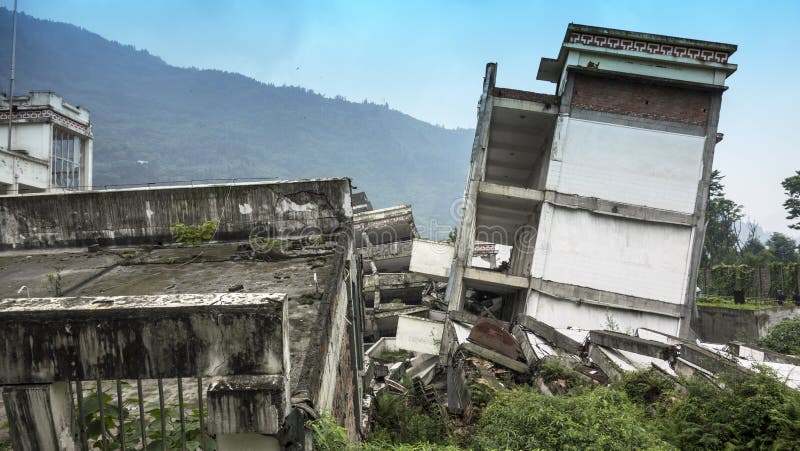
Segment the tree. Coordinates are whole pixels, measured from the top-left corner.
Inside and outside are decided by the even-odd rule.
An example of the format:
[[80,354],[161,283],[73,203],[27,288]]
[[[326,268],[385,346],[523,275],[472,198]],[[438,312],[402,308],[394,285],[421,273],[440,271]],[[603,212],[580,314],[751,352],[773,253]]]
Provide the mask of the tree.
[[783,188],[786,190],[787,199],[783,205],[788,213],[787,220],[798,220],[798,222],[789,225],[789,228],[800,230],[800,171],[796,171],[796,175],[786,178],[782,183]]
[[773,256],[775,261],[784,262],[793,262],[797,261],[797,251],[796,253],[797,244],[793,239],[782,233],[774,232],[766,244],[769,248]]
[[739,241],[738,232],[739,223],[743,216],[742,206],[731,200],[726,198],[722,181],[723,177],[718,170],[713,170],[709,190],[709,198],[706,213],[706,219],[707,223],[702,264],[707,267],[723,262],[737,259]]

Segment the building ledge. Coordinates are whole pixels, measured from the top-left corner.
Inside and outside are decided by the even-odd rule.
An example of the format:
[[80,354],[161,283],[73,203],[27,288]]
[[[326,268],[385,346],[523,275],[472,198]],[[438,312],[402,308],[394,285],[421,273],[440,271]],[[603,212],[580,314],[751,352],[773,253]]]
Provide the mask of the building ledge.
[[527,277],[511,275],[491,270],[469,267],[464,270],[464,279],[469,286],[499,293],[516,291],[520,289],[525,289],[529,288],[529,280]]

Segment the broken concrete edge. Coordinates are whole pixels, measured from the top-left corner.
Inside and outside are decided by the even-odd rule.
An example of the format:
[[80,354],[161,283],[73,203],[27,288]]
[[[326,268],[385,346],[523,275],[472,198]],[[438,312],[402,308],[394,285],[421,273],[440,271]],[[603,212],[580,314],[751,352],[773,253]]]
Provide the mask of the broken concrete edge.
[[460,348],[464,351],[473,354],[514,371],[523,374],[528,372],[529,368],[527,363],[512,359],[497,352],[471,342],[461,343]]
[[738,357],[759,362],[766,362],[781,363],[800,366],[800,357],[793,355],[783,354],[760,347],[736,341],[727,343],[731,354]]
[[677,356],[677,350],[672,346],[662,343],[641,338],[634,336],[612,331],[592,330],[589,336],[589,341],[593,344],[604,346],[608,348],[626,350],[638,354],[644,355],[669,361],[673,359]]
[[[480,316],[467,312],[463,310],[451,310],[446,313],[451,320],[467,324],[472,326],[476,324],[480,319],[485,318]],[[496,322],[506,329],[506,330],[510,330],[511,326],[509,322],[497,319],[491,318],[487,318]]]
[[[331,233],[349,227],[352,232],[351,186],[350,179],[342,178],[184,186],[155,187],[6,196],[0,198],[0,207],[8,216],[7,227],[0,231],[0,251],[19,249],[79,247],[92,246],[156,244],[174,241],[173,224],[180,223],[194,225],[209,221],[218,221],[215,238],[223,241],[247,239],[258,229],[274,228],[287,235],[313,229],[317,233]],[[292,209],[299,205],[309,207],[301,217]],[[240,213],[222,221],[226,211]],[[197,208],[185,209],[187,203]],[[107,221],[112,216],[116,221]]]
[[233,434],[256,433],[270,435],[278,435],[286,418],[289,414],[291,406],[288,381],[281,375],[252,376],[248,375],[236,375],[226,377],[214,378],[210,381],[206,397],[208,412],[208,432],[213,435],[220,434]]
[[585,343],[579,343],[572,338],[558,331],[551,326],[525,314],[518,315],[515,322],[524,328],[537,335],[549,342],[556,348],[579,356],[584,350]]
[[520,325],[516,324],[512,327],[511,332],[519,344],[523,354],[525,358],[528,363],[529,367],[533,366],[539,359],[536,355],[524,329]]

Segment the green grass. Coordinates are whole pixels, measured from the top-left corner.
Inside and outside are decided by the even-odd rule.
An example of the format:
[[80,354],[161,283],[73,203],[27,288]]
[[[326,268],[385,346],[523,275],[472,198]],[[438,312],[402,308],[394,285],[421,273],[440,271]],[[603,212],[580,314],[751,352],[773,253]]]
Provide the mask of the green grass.
[[[697,305],[701,307],[718,307],[739,310],[756,310],[767,309],[776,307],[780,307],[775,300],[769,299],[762,299],[750,298],[746,299],[744,304],[735,304],[732,297],[710,296],[704,296],[697,299]],[[784,307],[794,305],[788,300],[784,305]]]

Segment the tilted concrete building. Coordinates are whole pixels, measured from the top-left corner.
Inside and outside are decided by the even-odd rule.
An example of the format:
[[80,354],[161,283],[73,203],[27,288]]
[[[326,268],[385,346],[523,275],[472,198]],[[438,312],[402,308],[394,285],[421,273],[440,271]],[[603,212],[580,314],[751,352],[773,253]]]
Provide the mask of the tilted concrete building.
[[[725,80],[737,69],[728,59],[736,49],[734,45],[570,24],[557,58],[542,58],[537,78],[555,83],[555,95],[495,87],[496,64],[487,64],[459,234],[452,255],[431,249],[427,259],[413,255],[411,270],[447,278],[449,311],[463,311],[467,289],[503,295],[500,319],[512,320],[524,314],[556,328],[636,330],[645,327],[676,336],[689,337],[697,274],[705,228],[704,220],[715,145],[721,139],[717,127]],[[513,246],[507,269],[500,271],[476,267],[472,259],[477,241]],[[414,252],[426,250],[423,243],[414,242]]]
[[49,92],[31,92],[25,95],[14,96],[11,132],[11,148],[7,150],[9,127],[9,101],[7,97],[0,97],[0,195],[21,194],[92,189],[92,173],[93,139],[89,111],[82,107],[70,105],[56,94]]

